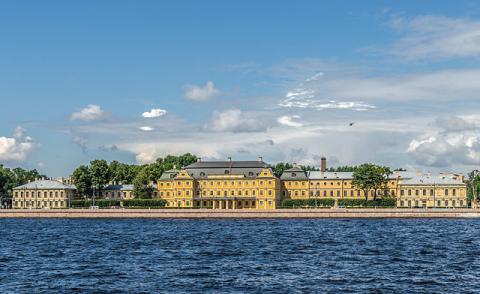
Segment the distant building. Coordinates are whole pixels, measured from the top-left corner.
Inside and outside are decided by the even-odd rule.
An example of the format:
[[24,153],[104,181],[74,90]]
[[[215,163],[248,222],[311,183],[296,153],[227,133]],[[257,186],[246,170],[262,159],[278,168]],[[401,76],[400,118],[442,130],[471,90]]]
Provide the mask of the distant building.
[[12,204],[13,208],[65,208],[69,207],[70,202],[73,198],[76,190],[74,186],[62,183],[55,180],[37,180],[18,187],[13,188],[13,195]]
[[167,201],[167,207],[182,207],[224,209],[275,209],[280,203],[280,180],[274,175],[272,170],[259,157],[259,161],[212,161],[204,162],[200,161],[178,170],[174,169],[164,172],[158,182],[158,197]]
[[122,200],[133,199],[134,197],[134,186],[132,185],[107,185],[102,191],[102,195],[104,198],[116,200]]
[[434,208],[467,207],[467,187],[463,180],[463,176],[458,174],[440,174],[436,175],[417,173],[408,173],[402,172],[399,184],[399,194],[397,198],[397,207]]

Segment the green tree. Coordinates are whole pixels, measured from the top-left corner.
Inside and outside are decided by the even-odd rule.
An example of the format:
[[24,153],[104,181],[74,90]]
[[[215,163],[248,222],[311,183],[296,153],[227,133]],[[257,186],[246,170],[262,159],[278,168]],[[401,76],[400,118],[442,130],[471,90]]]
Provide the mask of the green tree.
[[72,175],[72,180],[76,187],[79,194],[85,196],[90,195],[92,186],[92,175],[91,175],[89,167],[84,165],[82,165],[76,169],[75,170]]
[[468,179],[466,180],[467,188],[467,201],[471,206],[471,202],[477,198],[477,200],[480,196],[480,175],[477,169],[468,173]]
[[148,165],[141,169],[133,181],[134,189],[134,194],[136,198],[152,198],[153,191],[153,187],[149,184],[151,183],[149,174],[147,170],[148,169]]
[[280,177],[284,172],[284,171],[289,169],[293,167],[294,166],[288,163],[281,162],[269,167],[273,168],[272,169],[276,177]]
[[110,182],[111,178],[110,172],[108,164],[105,160],[94,160],[90,162],[90,173],[92,178],[92,182],[93,186],[98,190],[93,194],[97,194]]
[[358,166],[357,170],[353,174],[352,185],[357,188],[363,191],[365,196],[365,203],[369,202],[368,201],[368,196],[370,191],[373,191],[373,197],[376,201],[377,193],[377,189],[385,189],[388,183],[389,176],[391,175],[390,167],[379,166],[374,164],[366,163]]

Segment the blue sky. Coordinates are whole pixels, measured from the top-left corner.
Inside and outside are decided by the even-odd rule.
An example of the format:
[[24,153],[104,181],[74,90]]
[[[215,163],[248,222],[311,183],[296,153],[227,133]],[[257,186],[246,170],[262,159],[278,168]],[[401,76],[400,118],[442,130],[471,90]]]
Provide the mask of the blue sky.
[[275,1],[243,1],[236,3],[220,1],[90,1],[0,1],[0,164],[35,168],[52,176],[67,176],[77,166],[96,158],[114,159],[131,163],[146,163],[170,153],[192,152],[206,159],[251,159],[261,155],[269,162],[286,161],[317,165],[320,156],[327,156],[330,165],[357,164],[369,161],[412,169],[469,171],[480,163],[480,131],[477,127],[480,86],[480,5],[472,1],[294,1],[285,4]]

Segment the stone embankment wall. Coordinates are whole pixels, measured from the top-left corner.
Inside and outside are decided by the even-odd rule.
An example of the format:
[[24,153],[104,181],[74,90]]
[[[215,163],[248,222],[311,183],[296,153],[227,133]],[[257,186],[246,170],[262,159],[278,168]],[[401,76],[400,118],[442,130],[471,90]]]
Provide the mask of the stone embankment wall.
[[196,218],[480,218],[480,209],[289,209],[267,210],[218,210],[196,209],[102,209],[95,210],[87,209],[66,209],[64,210],[0,210],[0,218],[173,218],[193,219]]

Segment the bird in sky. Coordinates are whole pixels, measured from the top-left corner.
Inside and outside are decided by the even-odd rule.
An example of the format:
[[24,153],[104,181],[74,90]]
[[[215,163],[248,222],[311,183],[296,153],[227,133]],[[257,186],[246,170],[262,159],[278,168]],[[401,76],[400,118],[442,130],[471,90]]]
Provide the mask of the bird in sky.
[[354,122],[350,122],[349,125],[349,126],[353,126],[354,124]]

